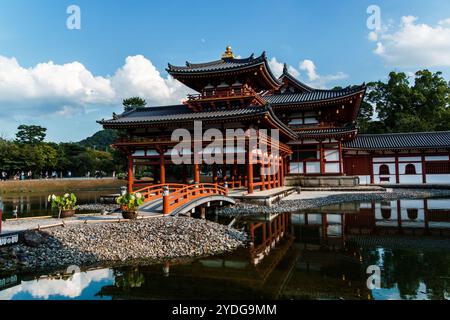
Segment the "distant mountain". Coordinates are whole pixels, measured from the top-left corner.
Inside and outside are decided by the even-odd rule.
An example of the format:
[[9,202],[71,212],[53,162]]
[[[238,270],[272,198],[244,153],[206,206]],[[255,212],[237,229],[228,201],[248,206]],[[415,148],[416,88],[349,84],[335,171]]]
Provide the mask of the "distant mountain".
[[88,147],[93,148],[97,150],[105,150],[117,139],[118,135],[117,131],[108,129],[106,130],[102,130],[96,133],[92,136],[85,139],[79,142],[79,144],[85,147]]

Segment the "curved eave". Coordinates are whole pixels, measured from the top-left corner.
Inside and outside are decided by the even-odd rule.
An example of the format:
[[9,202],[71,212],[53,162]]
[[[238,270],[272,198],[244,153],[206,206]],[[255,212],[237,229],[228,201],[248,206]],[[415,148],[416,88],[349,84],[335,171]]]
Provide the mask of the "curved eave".
[[291,102],[275,103],[271,103],[271,106],[275,109],[280,109],[301,108],[315,107],[324,106],[332,106],[337,103],[345,101],[355,97],[362,100],[366,92],[366,88],[364,88],[359,91],[347,94],[340,97],[320,100],[300,102]]
[[274,126],[272,127],[274,127],[280,130],[287,138],[292,139],[297,139],[298,137],[297,133],[282,122],[275,114],[270,106],[268,106],[267,109],[267,113],[268,117],[265,118]]
[[285,70],[283,74],[279,79],[279,80],[281,83],[283,79],[286,78],[295,85],[298,89],[303,90],[310,93],[311,91],[312,93],[315,89],[306,85],[294,77],[289,73]]
[[192,118],[188,119],[172,120],[145,121],[122,122],[100,121],[96,121],[100,124],[106,129],[127,129],[139,127],[153,126],[158,127],[178,127],[182,124],[191,124],[196,121],[200,121],[208,123],[221,123],[239,120],[248,120],[261,118],[265,114],[263,110],[261,112],[252,114],[244,115],[239,115],[229,116],[225,118],[220,118],[214,117],[199,119]]
[[[344,138],[349,139],[353,138],[357,134],[358,130],[355,128],[350,128],[347,130],[345,130],[337,132],[308,132],[306,131],[302,132],[296,131],[298,137],[297,140],[300,141],[307,139],[315,139],[319,140],[322,139],[333,138],[339,140],[344,140]],[[288,144],[299,144],[294,141],[290,143]]]
[[[245,63],[241,66],[234,66],[209,70],[196,70],[191,66],[200,67],[216,66],[220,60],[215,62],[200,64],[195,64],[187,63],[188,67],[179,67],[170,65],[166,70],[170,75],[179,80],[186,79],[210,76],[214,74],[227,75],[232,75],[241,72],[248,72],[257,69],[263,72],[263,75],[269,85],[273,89],[279,88],[282,84],[273,74],[269,66],[265,52],[261,56]],[[233,59],[233,61],[246,61],[251,59],[251,57],[246,59]]]

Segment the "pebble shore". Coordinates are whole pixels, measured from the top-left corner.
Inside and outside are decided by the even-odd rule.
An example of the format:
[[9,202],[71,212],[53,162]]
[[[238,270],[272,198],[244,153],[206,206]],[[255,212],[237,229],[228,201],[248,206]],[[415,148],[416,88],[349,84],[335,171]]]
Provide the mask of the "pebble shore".
[[222,208],[218,210],[218,215],[230,217],[247,216],[261,214],[291,213],[298,212],[303,210],[344,203],[372,201],[387,201],[401,199],[421,199],[433,197],[450,197],[450,190],[428,189],[395,189],[391,192],[373,192],[369,193],[361,192],[338,194],[325,197],[311,199],[291,200],[282,200],[270,207],[263,205],[241,202],[232,207]]
[[216,223],[203,220],[180,217],[164,217],[128,222],[90,225],[81,225],[52,228],[42,232],[32,231],[25,235],[25,243],[17,246],[1,249],[0,254],[0,273],[63,269],[72,265],[87,267],[101,264],[127,262],[135,260],[147,260],[155,263],[172,259],[206,256],[229,252],[247,244],[247,234]]

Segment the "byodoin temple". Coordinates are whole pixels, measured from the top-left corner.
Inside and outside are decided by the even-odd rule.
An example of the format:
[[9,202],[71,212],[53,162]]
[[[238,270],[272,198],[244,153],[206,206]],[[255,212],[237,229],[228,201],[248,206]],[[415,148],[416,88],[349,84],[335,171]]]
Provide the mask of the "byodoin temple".
[[[431,184],[448,183],[450,176],[450,132],[440,132],[362,135],[358,134],[357,116],[366,92],[365,84],[334,90],[315,89],[299,81],[285,68],[281,77],[275,77],[270,68],[265,53],[257,57],[236,58],[229,46],[220,60],[204,63],[187,63],[183,66],[168,65],[167,71],[171,76],[196,92],[188,96],[182,104],[131,109],[109,120],[98,121],[105,128],[122,130],[124,137],[114,143],[114,147],[126,153],[128,158],[128,187],[131,192],[141,185],[173,183],[192,184],[206,181],[234,188],[246,188],[249,193],[280,187],[286,183],[310,186],[356,186],[360,184]],[[175,147],[181,143],[172,137],[174,131],[181,128],[192,133],[191,148],[184,148],[180,153],[190,161],[175,164],[172,160]],[[249,143],[248,134],[243,137],[233,136],[230,148],[228,130],[256,130],[259,141],[264,141],[265,148]],[[223,135],[218,139],[202,139],[199,151],[194,145],[198,138],[194,133],[197,123],[201,123],[201,139],[210,128],[217,130]],[[208,154],[222,154],[224,162],[204,163],[201,155]],[[222,147],[210,146],[213,141],[222,143]],[[272,135],[274,129],[278,134]]]

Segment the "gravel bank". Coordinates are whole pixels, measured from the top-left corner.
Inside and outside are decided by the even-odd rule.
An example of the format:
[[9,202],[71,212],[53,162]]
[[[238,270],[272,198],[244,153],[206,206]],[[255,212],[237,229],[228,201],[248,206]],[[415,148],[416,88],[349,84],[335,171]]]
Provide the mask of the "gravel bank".
[[218,214],[224,216],[245,216],[258,214],[295,212],[303,210],[350,202],[391,200],[404,199],[421,199],[433,197],[450,197],[450,190],[426,189],[393,189],[393,192],[375,192],[367,193],[361,192],[332,195],[324,197],[312,199],[292,200],[282,200],[271,207],[260,205],[241,202],[232,207],[219,209]]
[[6,272],[17,271],[22,272],[43,270],[60,269],[73,265],[86,267],[95,265],[119,262],[127,262],[135,260],[145,260],[153,262],[158,262],[186,257],[196,257],[212,255],[232,251],[246,244],[247,238],[245,234],[222,225],[203,220],[180,217],[164,217],[130,222],[89,225],[80,225],[48,229],[44,232],[32,232],[27,235],[28,241],[24,244],[3,250],[3,255],[0,251],[0,271]]

